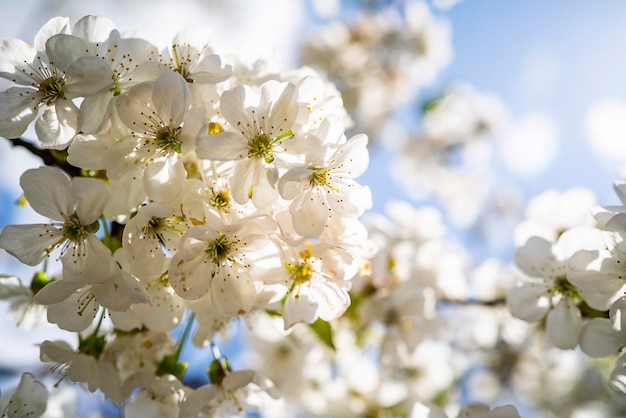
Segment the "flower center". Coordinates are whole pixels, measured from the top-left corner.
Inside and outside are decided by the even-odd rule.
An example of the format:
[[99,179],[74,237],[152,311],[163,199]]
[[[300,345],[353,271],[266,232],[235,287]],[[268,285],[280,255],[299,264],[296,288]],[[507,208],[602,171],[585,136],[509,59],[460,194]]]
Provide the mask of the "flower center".
[[218,210],[224,212],[228,212],[230,204],[230,190],[226,189],[215,191],[211,188],[212,195],[210,199],[210,204]]
[[211,244],[209,246],[206,252],[212,260],[214,264],[218,264],[224,260],[228,259],[228,257],[231,252],[234,242],[229,240],[225,235],[220,233],[220,236]]
[[158,147],[164,150],[172,149],[178,153],[182,152],[181,148],[182,142],[178,137],[182,129],[181,127],[173,128],[166,126],[158,129],[155,136],[155,142]]
[[303,250],[300,254],[302,258],[299,263],[293,263],[289,262],[285,263],[285,267],[290,274],[292,278],[296,284],[300,284],[305,283],[311,280],[314,270],[309,261],[311,255],[308,250]]
[[86,238],[89,234],[97,232],[99,228],[99,222],[97,221],[90,225],[86,226],[81,225],[76,215],[72,215],[69,222],[66,222],[63,226],[63,234],[66,239],[72,242],[77,243],[82,243]]
[[265,162],[269,164],[273,162],[274,158],[272,151],[272,139],[267,135],[263,133],[260,133],[248,139],[248,145],[249,149],[248,154],[248,158],[264,158]]
[[58,99],[66,99],[63,91],[64,83],[65,83],[63,79],[58,77],[52,76],[43,81],[39,86],[39,92],[42,102],[49,106]]
[[324,186],[332,190],[337,193],[339,193],[339,191],[336,187],[332,186],[329,182],[329,169],[322,167],[313,167],[309,169],[313,171],[310,181],[310,187],[319,186]]

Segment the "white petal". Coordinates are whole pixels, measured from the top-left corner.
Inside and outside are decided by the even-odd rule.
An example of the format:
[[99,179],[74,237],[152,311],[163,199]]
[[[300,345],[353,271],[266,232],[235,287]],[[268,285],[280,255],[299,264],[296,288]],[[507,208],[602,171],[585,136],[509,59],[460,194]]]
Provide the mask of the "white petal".
[[547,314],[546,329],[549,342],[558,348],[565,349],[572,349],[577,346],[580,332],[582,328],[582,316],[577,306],[568,298],[564,298]]
[[225,132],[218,134],[201,136],[198,140],[197,145],[197,149],[198,157],[202,159],[208,159],[218,161],[223,161],[238,160],[247,158],[248,146],[244,137],[239,134],[231,132]]
[[226,390],[230,391],[243,388],[250,384],[254,379],[255,375],[254,371],[250,370],[239,370],[231,373],[223,379],[222,383],[222,387]]
[[370,189],[366,186],[362,186],[350,180],[345,180],[342,185],[337,185],[338,193],[336,191],[327,189],[326,199],[330,208],[341,217],[354,218],[361,216],[365,210],[372,208],[372,198]]
[[109,40],[109,38],[117,32],[117,28],[111,20],[105,17],[99,16],[93,16],[85,16],[76,22],[72,29],[72,34],[83,39],[91,44],[99,43],[103,43]]
[[189,109],[189,91],[187,83],[179,73],[175,72],[168,72],[157,79],[154,86],[152,94],[152,101],[159,116],[166,125],[172,127],[178,127],[182,124],[185,112]]
[[367,147],[368,140],[366,135],[361,134],[353,137],[347,141],[334,153],[332,158],[333,160],[330,166],[333,170],[338,170],[346,174],[347,177],[352,178],[356,178],[365,172],[369,164],[369,153]]
[[609,311],[609,316],[611,321],[613,334],[622,341],[626,343],[626,296],[622,296],[613,303]]
[[50,64],[63,72],[66,72],[70,65],[83,56],[84,56],[88,49],[88,45],[83,39],[67,34],[58,34],[49,38],[46,42],[46,54],[48,57]]
[[546,286],[542,284],[530,283],[526,283],[513,288],[508,295],[507,301],[512,314],[516,317],[528,322],[534,322],[543,318],[550,308],[550,302]]
[[325,192],[316,187],[312,187],[298,198],[293,201],[290,207],[290,212],[293,219],[293,226],[298,234],[305,237],[318,237],[323,231],[328,218],[328,207],[326,203],[322,198],[320,194]]
[[618,258],[626,258],[626,241],[624,238],[626,235],[626,213],[619,213],[614,216],[607,222],[605,226],[608,249]]
[[294,199],[308,188],[314,171],[304,167],[298,167],[290,170],[281,177],[278,184],[278,189],[280,194],[283,199],[290,200]]
[[148,328],[155,331],[168,332],[180,323],[184,310],[184,306],[181,299],[166,282],[159,282],[150,286],[148,290],[152,306],[149,315],[144,316],[144,322]]
[[603,233],[599,229],[590,227],[575,227],[567,230],[561,234],[553,248],[554,253],[560,260],[567,260],[575,253],[580,250],[591,250],[604,249],[605,245]]
[[220,314],[229,317],[233,317],[242,314],[248,313],[252,308],[256,298],[256,288],[246,273],[237,272],[235,268],[231,268],[227,270],[222,270],[215,276],[211,282],[211,297],[215,310]]
[[112,145],[112,141],[108,140],[108,136],[104,135],[87,135],[77,134],[68,149],[68,156],[67,161],[74,166],[89,170],[101,170],[105,169],[103,161],[103,156],[108,148]]
[[545,278],[547,273],[556,263],[552,254],[552,243],[540,237],[534,236],[529,239],[523,246],[518,249],[515,255],[515,263],[524,273],[531,277],[540,278]]
[[318,317],[317,311],[318,307],[317,301],[312,299],[307,293],[300,294],[299,286],[287,295],[283,309],[282,314],[284,321],[284,329],[286,330],[297,323],[313,323]]
[[271,111],[268,118],[262,120],[263,131],[268,135],[273,138],[283,134],[290,130],[298,116],[299,111],[299,107],[296,102],[298,93],[297,88],[293,83],[280,83],[274,80],[269,80],[261,86],[259,109],[263,109],[266,106],[271,106]]
[[110,116],[109,113],[109,105],[111,102],[112,94],[108,92],[104,92],[102,93],[88,97],[83,100],[80,106],[80,110],[83,115],[80,131],[86,134],[93,134],[103,129],[105,124]]
[[583,352],[589,356],[595,358],[608,356],[618,351],[623,343],[616,338],[612,331],[611,324],[611,320],[607,318],[592,318],[583,328],[580,335],[580,345]]
[[42,116],[35,122],[35,128],[41,147],[60,150],[67,148],[70,142],[78,131],[78,127],[80,123],[80,111],[70,100],[57,100],[53,106],[47,106]]
[[255,180],[255,164],[260,163],[260,161],[256,161],[256,159],[246,159],[241,161],[236,162],[233,174],[229,180],[232,196],[235,201],[240,204],[245,204],[250,200],[253,195],[253,184]]
[[233,66],[229,62],[225,62],[218,54],[211,54],[203,57],[193,69],[193,80],[199,83],[208,83],[215,84],[226,80],[233,74]]
[[77,204],[77,215],[82,225],[90,225],[98,220],[108,202],[110,195],[107,184],[100,179],[77,177],[72,180],[71,187],[72,194]]
[[515,407],[511,405],[505,405],[496,407],[489,412],[486,418],[520,418],[519,413]]
[[147,296],[143,290],[139,285],[139,282],[130,275],[126,275],[120,270],[117,275],[111,277],[111,279],[99,284],[92,285],[91,290],[101,305],[112,311],[123,311],[129,308],[134,301],[133,299],[135,291],[139,294],[143,291],[146,298],[142,301],[147,303]]
[[0,93],[0,136],[7,138],[16,138],[23,134],[31,122],[35,119],[39,105],[39,100],[31,88],[14,87]]
[[169,282],[172,287],[181,298],[191,300],[198,299],[209,292],[212,270],[211,262],[205,262],[204,258],[199,256],[198,258],[187,260],[182,259],[182,254],[185,250],[181,248],[178,253],[174,255],[171,262],[168,277]]
[[43,362],[48,362],[69,363],[75,355],[74,351],[68,343],[64,341],[51,341],[47,340],[42,342],[40,346],[40,360]]
[[78,248],[68,248],[61,257],[64,270],[64,279],[82,283],[101,283],[111,279],[117,272],[118,267],[111,254],[110,249],[103,244],[94,234],[89,234],[86,238],[86,242],[82,243]]
[[37,53],[33,47],[20,39],[5,38],[0,40],[0,77],[10,80],[15,80],[16,83],[30,86],[34,79],[28,75],[30,71],[21,71],[29,69],[29,67],[35,60]]
[[85,330],[93,321],[99,309],[99,304],[94,300],[89,300],[89,293],[75,292],[70,295],[65,301],[48,306],[47,315],[48,322],[58,325],[61,329],[73,332],[77,332]]
[[63,231],[50,225],[39,224],[41,225],[6,225],[0,234],[0,248],[2,248],[25,264],[32,266],[39,264],[47,254],[47,250],[62,240],[63,235]]
[[34,41],[34,46],[37,51],[45,51],[45,44],[48,39],[53,36],[61,33],[66,34],[70,34],[70,23],[68,17],[54,17],[45,23],[39,30],[35,36]]
[[620,261],[615,259],[610,252],[605,250],[599,251],[593,251],[581,250],[573,255],[569,262],[569,271],[567,277],[570,282],[580,288],[587,303],[592,307],[596,309],[604,310],[608,309],[613,301],[620,293],[626,283],[626,269]]
[[179,154],[173,154],[168,157],[153,161],[146,169],[143,176],[143,184],[146,195],[152,200],[163,203],[171,202],[179,197],[182,191],[186,176],[186,172],[182,158]]
[[128,93],[118,96],[115,100],[115,108],[120,119],[131,131],[144,133],[145,131],[151,132],[158,128],[158,127],[148,120],[147,116],[152,116],[153,108],[151,101],[153,86],[151,83],[142,83],[131,88]]
[[256,125],[248,113],[244,109],[252,104],[258,104],[258,98],[254,91],[247,86],[241,85],[234,89],[225,91],[220,98],[220,109],[225,119],[235,128],[242,131],[244,136],[254,136],[256,133],[255,129]]
[[31,294],[31,290],[23,286],[20,279],[14,276],[8,275],[0,274],[0,300],[7,300],[12,299],[16,297],[26,296]]
[[24,373],[21,377],[19,385],[11,397],[3,414],[11,418],[18,418],[39,417],[46,411],[48,398],[48,393],[44,385],[38,381],[29,373]]
[[61,303],[67,299],[77,290],[81,287],[81,284],[61,279],[60,280],[56,280],[47,284],[35,295],[34,300],[43,305],[49,305]]
[[73,200],[70,189],[70,181],[62,172],[55,168],[45,166],[38,168],[25,171],[20,178],[20,184],[27,200],[33,209],[40,214],[48,218],[58,221],[63,221],[69,218],[74,212],[73,204]]
[[67,82],[64,89],[68,98],[82,97],[91,96],[100,93],[106,92],[109,88],[113,87],[112,70],[105,61],[97,57],[86,56],[80,58],[70,65],[66,73]]

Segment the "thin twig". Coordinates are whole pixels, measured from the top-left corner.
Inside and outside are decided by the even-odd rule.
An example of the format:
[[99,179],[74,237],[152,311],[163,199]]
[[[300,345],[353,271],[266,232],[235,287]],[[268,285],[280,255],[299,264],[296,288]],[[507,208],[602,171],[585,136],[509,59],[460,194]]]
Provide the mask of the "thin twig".
[[14,147],[19,146],[25,148],[33,154],[41,158],[45,165],[58,167],[64,171],[69,175],[73,177],[77,176],[81,176],[81,170],[65,161],[55,157],[52,150],[39,148],[32,143],[19,138],[12,138],[14,139],[7,138]]
[[506,302],[506,298],[498,298],[490,300],[468,299],[464,300],[454,299],[441,299],[437,301],[439,303],[452,305],[469,306],[479,306],[492,307],[504,305]]

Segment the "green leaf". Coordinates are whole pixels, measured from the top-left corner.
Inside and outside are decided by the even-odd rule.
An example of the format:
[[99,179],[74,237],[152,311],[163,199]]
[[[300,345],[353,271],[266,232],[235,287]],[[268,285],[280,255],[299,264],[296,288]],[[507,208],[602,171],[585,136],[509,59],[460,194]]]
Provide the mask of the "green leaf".
[[323,343],[324,343],[334,351],[336,349],[333,342],[332,337],[332,328],[329,322],[327,322],[321,319],[319,319],[313,323],[309,324],[310,328],[313,330]]

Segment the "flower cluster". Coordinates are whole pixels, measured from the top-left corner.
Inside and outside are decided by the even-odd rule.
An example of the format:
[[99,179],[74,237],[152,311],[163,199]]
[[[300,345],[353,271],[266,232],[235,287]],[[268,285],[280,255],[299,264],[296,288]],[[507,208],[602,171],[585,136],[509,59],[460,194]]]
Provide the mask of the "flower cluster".
[[[577,347],[590,357],[614,356],[610,386],[626,394],[625,279],[626,183],[615,184],[623,206],[598,207],[589,190],[549,191],[529,202],[525,220],[515,231],[515,267],[488,256],[474,263],[475,249],[464,245],[451,228],[475,226],[468,234],[482,234],[479,223],[488,206],[501,204],[504,216],[516,211],[515,203],[497,201],[489,158],[508,115],[499,99],[458,82],[419,106],[420,93],[451,60],[450,27],[423,1],[414,0],[358,14],[352,23],[334,22],[303,44],[299,58],[305,66],[295,71],[265,60],[253,61],[213,50],[205,31],[183,30],[165,48],[133,33],[123,33],[107,18],[88,15],[71,25],[68,18],[52,18],[37,32],[32,46],[19,39],[0,39],[0,76],[13,85],[0,94],[0,135],[43,158],[44,166],[24,171],[19,180],[25,202],[44,220],[37,224],[6,225],[0,233],[0,248],[35,271],[29,283],[11,274],[0,274],[0,300],[9,300],[11,315],[20,327],[54,323],[59,334],[38,344],[39,360],[52,367],[23,373],[14,391],[0,397],[1,417],[78,416],[75,397],[67,396],[68,380],[107,397],[124,416],[175,417],[246,416],[251,410],[265,416],[520,418],[509,400],[522,401],[525,415],[544,409],[574,416],[601,411],[610,417],[626,410],[620,402],[596,406],[607,395],[581,370]],[[372,195],[359,179],[368,167],[370,140],[378,140],[392,151],[392,176],[413,199],[432,199],[436,204],[416,206],[390,201],[383,214],[371,214]],[[419,127],[402,123],[408,106],[419,113]],[[435,7],[446,8],[457,1],[433,0]],[[35,132],[36,141],[18,138]]]
[[348,139],[344,134],[345,109],[335,89],[309,70],[267,73],[216,53],[196,31],[181,31],[164,50],[141,38],[121,34],[111,20],[88,15],[71,26],[67,18],[53,18],[38,31],[33,46],[15,38],[0,40],[0,75],[16,84],[0,96],[0,135],[10,139],[22,135],[33,121],[40,147],[55,151],[58,168],[46,166],[25,171],[20,180],[26,202],[48,223],[6,226],[0,234],[0,247],[28,266],[45,265],[29,288],[12,276],[1,282],[9,298],[19,298],[23,317],[33,314],[32,306],[45,306],[48,321],[67,331],[80,333],[77,347],[60,340],[41,343],[41,360],[58,364],[63,378],[85,383],[90,391],[100,390],[119,406],[137,388],[141,389],[125,407],[127,415],[139,408],[155,408],[169,416],[205,416],[245,410],[251,397],[274,396],[271,386],[250,370],[233,371],[225,357],[217,354],[207,373],[212,384],[192,390],[180,382],[185,370],[179,359],[182,343],[177,346],[168,332],[185,320],[198,323],[193,340],[200,348],[213,343],[214,334],[237,318],[261,309],[282,316],[285,330],[299,323],[334,320],[350,306],[349,288],[363,262],[367,234],[358,217],[371,206],[370,190],[356,181],[368,165],[367,137],[361,134]]
[[[515,258],[516,265],[526,278],[509,293],[508,300],[511,311],[518,318],[531,322],[542,321],[548,340],[553,346],[563,349],[571,349],[578,346],[590,357],[604,357],[616,354],[622,350],[625,341],[623,333],[626,274],[623,265],[626,261],[623,246],[626,236],[626,183],[620,181],[615,183],[615,190],[623,205],[614,206],[596,206],[593,195],[585,189],[572,189],[562,194],[548,191],[531,202],[528,220],[518,228],[519,241],[527,240],[518,248]],[[615,362],[615,366],[610,377],[610,384],[614,389],[626,393],[623,353]]]

